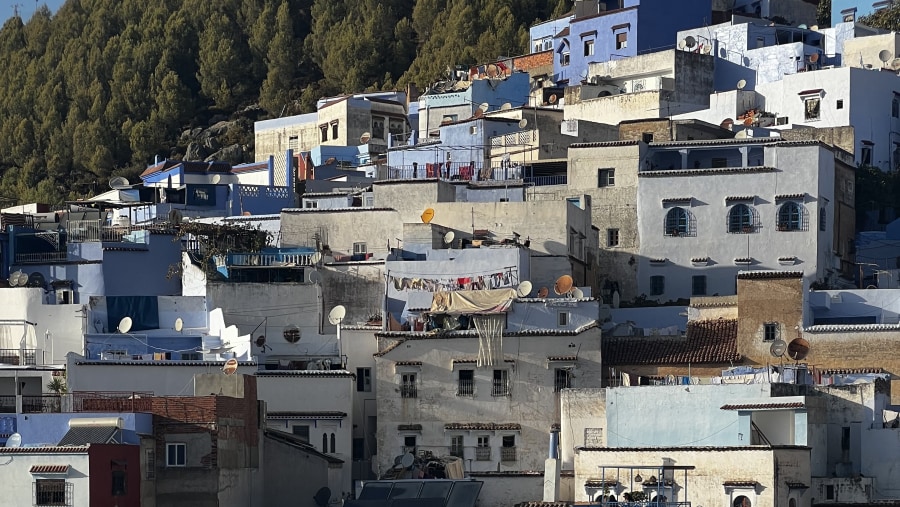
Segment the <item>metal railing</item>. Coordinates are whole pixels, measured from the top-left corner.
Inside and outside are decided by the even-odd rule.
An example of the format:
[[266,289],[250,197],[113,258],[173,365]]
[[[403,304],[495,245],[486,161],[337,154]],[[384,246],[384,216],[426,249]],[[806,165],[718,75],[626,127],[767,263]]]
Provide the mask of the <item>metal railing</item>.
[[[69,220],[66,224],[67,239],[69,243],[90,242],[122,242],[126,236],[143,231],[167,231],[171,230],[171,226],[167,224],[143,225],[107,225],[99,220]],[[131,242],[145,243],[149,240],[145,237],[134,236]]]
[[491,461],[491,447],[475,447],[476,461]]
[[[312,253],[228,253],[225,258],[225,264],[231,266],[268,266],[272,267],[287,266],[312,266]],[[218,263],[220,259],[217,258],[216,262]]]
[[152,402],[150,398],[154,396],[153,392],[101,392],[77,391],[72,393],[72,412],[131,412],[150,411]]
[[494,379],[492,385],[492,396],[499,397],[510,396],[510,391],[508,381],[500,379]]
[[500,461],[505,462],[516,461],[516,447],[501,447],[500,452]]
[[0,413],[16,413],[16,395],[0,395]]
[[61,395],[30,395],[28,396],[22,396],[22,413],[57,413],[61,412]]
[[15,253],[15,262],[19,264],[58,262],[65,262],[68,258],[68,252],[40,252],[36,253]]
[[474,380],[459,380],[458,383],[457,396],[474,396]]
[[542,176],[524,177],[524,183],[534,186],[542,186],[563,185],[567,185],[567,175],[552,175],[548,176]]
[[23,365],[36,365],[36,349],[0,349],[0,364]]
[[417,389],[415,384],[401,384],[400,388],[401,398],[417,398]]

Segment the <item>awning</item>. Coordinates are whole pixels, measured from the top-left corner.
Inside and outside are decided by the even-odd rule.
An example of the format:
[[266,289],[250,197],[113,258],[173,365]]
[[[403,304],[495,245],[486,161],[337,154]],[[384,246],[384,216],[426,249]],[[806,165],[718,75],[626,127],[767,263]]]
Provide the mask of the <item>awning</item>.
[[500,313],[508,311],[512,302],[517,296],[516,289],[506,288],[508,289],[478,290],[446,291],[436,292],[433,297],[430,313],[444,313],[453,315],[485,313]]

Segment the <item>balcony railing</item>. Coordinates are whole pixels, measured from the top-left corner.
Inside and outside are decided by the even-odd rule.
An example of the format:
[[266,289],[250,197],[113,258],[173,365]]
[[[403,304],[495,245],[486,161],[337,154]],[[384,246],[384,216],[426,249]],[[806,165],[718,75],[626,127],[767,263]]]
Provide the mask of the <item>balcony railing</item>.
[[61,395],[34,395],[32,396],[22,396],[22,413],[57,413],[61,412]]
[[0,413],[16,413],[16,395],[0,395]]
[[457,396],[474,396],[474,380],[459,380],[458,385]]
[[72,394],[72,412],[147,412],[151,411],[153,392],[103,392],[77,391]]
[[491,461],[491,447],[476,447],[475,452],[477,461]]
[[516,447],[501,447],[500,451],[500,457],[502,462],[507,462],[516,461]]
[[[228,253],[224,260],[228,266],[243,266],[254,267],[258,266],[267,267],[282,267],[305,266],[311,266],[314,252],[306,253],[294,253],[283,252],[279,253]],[[216,260],[217,264],[222,260],[218,255]]]
[[464,448],[461,446],[451,445],[449,448],[449,454],[456,457],[463,458],[464,456]]
[[37,264],[53,262],[65,262],[68,258],[68,253],[63,251],[64,252],[49,252],[27,253],[15,253],[15,262],[18,264]]
[[99,220],[69,220],[66,224],[67,239],[69,243],[90,242],[117,242],[146,243],[150,242],[148,236],[151,230],[164,231],[171,230],[171,226],[167,224],[147,225],[107,225]]
[[524,177],[524,183],[536,186],[567,185],[567,175],[550,175],[548,176],[542,176]]
[[36,365],[36,349],[0,349],[0,364],[23,365]]
[[510,395],[509,383],[505,380],[494,379],[492,385],[492,396],[499,397],[504,397]]
[[400,388],[401,398],[417,398],[417,388],[415,384],[401,384]]

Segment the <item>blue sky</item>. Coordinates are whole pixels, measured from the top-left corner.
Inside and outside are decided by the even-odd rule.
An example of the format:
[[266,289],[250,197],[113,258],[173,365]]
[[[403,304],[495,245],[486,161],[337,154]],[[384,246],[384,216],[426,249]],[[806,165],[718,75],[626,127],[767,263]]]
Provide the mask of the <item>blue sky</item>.
[[64,2],[64,0],[42,0],[38,1],[30,0],[0,0],[0,17],[4,22],[14,15],[16,5],[20,15],[26,23],[39,5],[45,4],[55,13]]

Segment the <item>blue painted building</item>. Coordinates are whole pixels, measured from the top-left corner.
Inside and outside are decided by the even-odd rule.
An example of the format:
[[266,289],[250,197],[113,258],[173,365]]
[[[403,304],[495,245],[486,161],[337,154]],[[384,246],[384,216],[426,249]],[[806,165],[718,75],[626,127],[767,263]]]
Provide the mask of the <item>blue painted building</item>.
[[553,49],[555,36],[569,26],[569,24],[574,15],[569,15],[555,20],[550,20],[533,25],[530,29],[530,36],[531,40],[530,53],[539,53],[544,51]]
[[674,2],[667,0],[624,0],[620,6],[617,2],[607,2],[605,11],[596,0],[576,1],[575,14],[568,26],[555,35],[554,80],[557,84],[577,85],[587,77],[588,64],[592,62],[603,62],[671,48],[676,45],[676,33],[681,30],[708,24],[711,18],[711,0],[685,0]]

